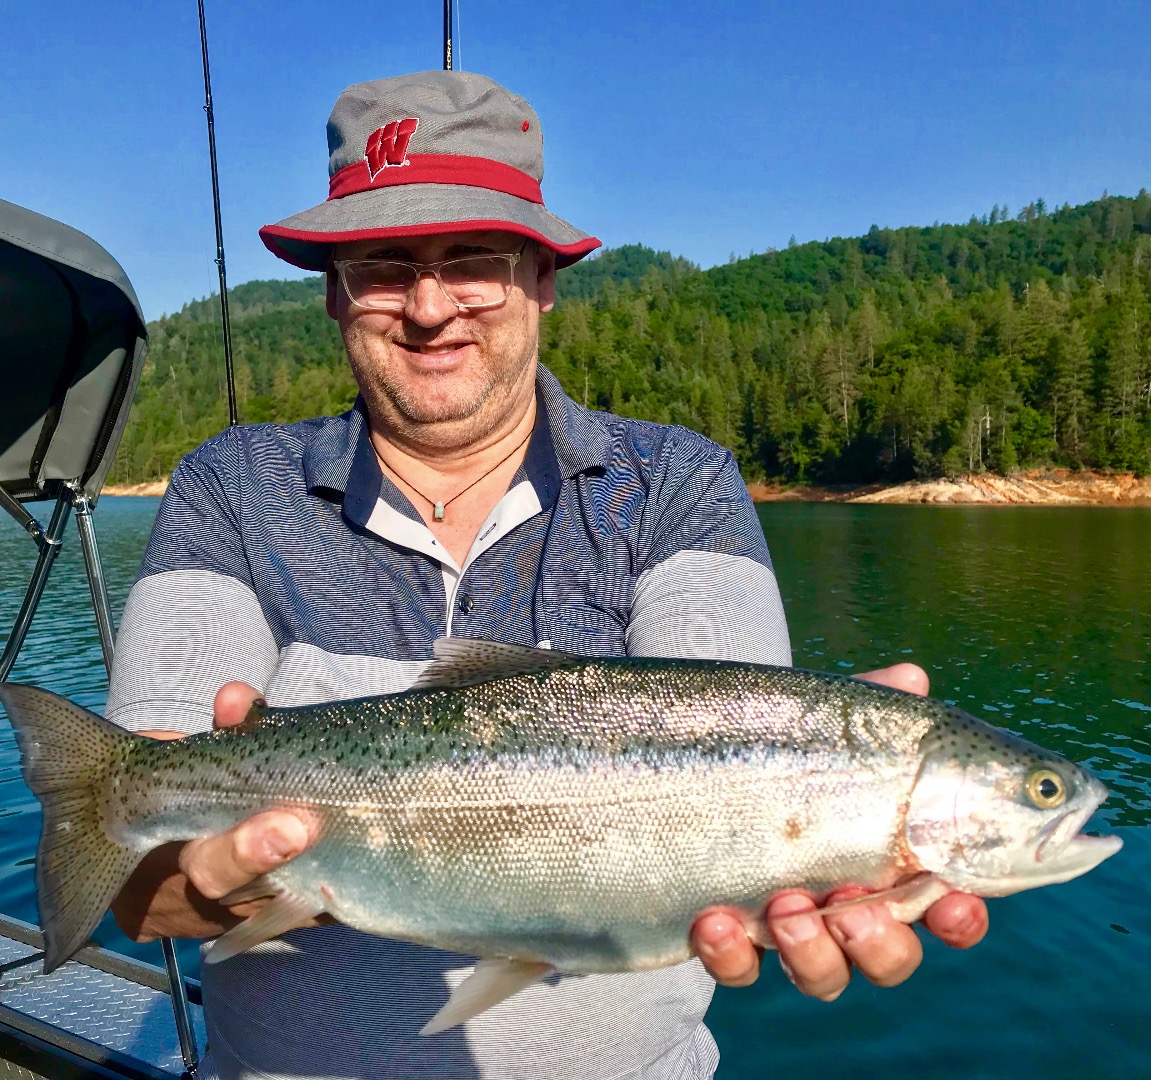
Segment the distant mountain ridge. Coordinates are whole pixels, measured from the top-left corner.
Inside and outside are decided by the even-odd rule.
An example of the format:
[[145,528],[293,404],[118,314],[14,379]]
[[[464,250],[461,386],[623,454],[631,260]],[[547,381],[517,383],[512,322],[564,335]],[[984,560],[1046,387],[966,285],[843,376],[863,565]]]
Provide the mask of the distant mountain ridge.
[[[1047,465],[1151,472],[1151,200],[1145,189],[1133,198],[1114,196],[1050,212],[1040,199],[1013,215],[1000,206],[966,224],[869,230],[864,236],[798,244],[703,271],[685,259],[636,244],[603,252],[559,273],[557,309],[542,320],[541,357],[575,398],[595,408],[691,426],[731,448],[749,479],[873,482]],[[241,421],[289,420],[343,410],[356,394],[335,328],[324,312],[322,276],[297,281],[250,281],[229,291]],[[152,339],[145,374],[114,474],[117,483],[138,482],[166,474],[182,454],[226,424],[216,297],[150,324]]]

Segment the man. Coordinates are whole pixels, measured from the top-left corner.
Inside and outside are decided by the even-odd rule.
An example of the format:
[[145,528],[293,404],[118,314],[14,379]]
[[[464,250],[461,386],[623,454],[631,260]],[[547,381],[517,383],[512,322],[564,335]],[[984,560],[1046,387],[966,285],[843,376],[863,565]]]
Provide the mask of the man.
[[[330,199],[261,232],[271,251],[299,266],[327,271],[327,311],[337,321],[362,396],[345,417],[230,430],[188,456],[172,478],[122,623],[108,713],[113,719],[162,737],[238,722],[254,696],[289,704],[403,689],[415,681],[441,634],[495,639],[592,655],[698,655],[787,663],[790,653],[780,599],[761,530],[731,455],[695,433],[585,412],[570,400],[537,361],[538,319],[552,307],[555,272],[599,245],[543,208],[540,122],[526,102],[479,75],[437,72],[353,86],[340,97],[329,121]],[[697,961],[660,971],[548,980],[439,1037],[416,1035],[470,968],[471,959],[365,935],[340,925],[305,925],[203,973],[211,1065],[221,1077],[708,1077],[716,1067],[716,1047],[701,1022],[716,978],[736,986],[756,978],[758,955],[733,912],[704,912],[691,932]],[[115,905],[120,924],[135,937],[213,935],[260,907],[259,901],[225,907],[218,899],[304,849],[317,830],[306,816],[282,811],[261,814],[226,834],[162,849],[146,859]],[[801,991],[829,1000],[843,990],[853,965],[881,985],[902,981],[920,961],[919,940],[878,906],[857,906],[832,919],[777,917],[814,908],[812,898],[793,892],[773,899],[768,915],[785,969]],[[953,944],[972,944],[986,927],[980,902],[954,894],[934,907],[928,924]],[[924,675],[905,664],[875,677],[922,691]]]

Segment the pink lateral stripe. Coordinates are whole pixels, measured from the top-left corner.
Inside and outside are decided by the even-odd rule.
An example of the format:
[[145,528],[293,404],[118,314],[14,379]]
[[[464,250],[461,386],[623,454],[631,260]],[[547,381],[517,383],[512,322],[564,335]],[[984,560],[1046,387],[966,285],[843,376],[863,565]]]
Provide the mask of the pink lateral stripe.
[[409,154],[405,165],[381,168],[373,180],[366,160],[360,160],[340,170],[330,179],[329,200],[375,188],[397,185],[423,183],[474,186],[502,192],[535,203],[543,205],[543,197],[539,182],[524,172],[504,163],[489,159],[462,155],[426,154]]

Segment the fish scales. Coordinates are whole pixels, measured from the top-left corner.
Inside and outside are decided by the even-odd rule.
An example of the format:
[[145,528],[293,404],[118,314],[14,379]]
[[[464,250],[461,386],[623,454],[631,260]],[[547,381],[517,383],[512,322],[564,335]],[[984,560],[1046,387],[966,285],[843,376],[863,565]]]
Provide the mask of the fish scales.
[[1107,790],[1073,763],[941,703],[835,675],[720,661],[596,660],[491,643],[444,639],[418,687],[406,693],[292,709],[258,709],[239,727],[163,742],[138,738],[45,691],[5,683],[0,693],[18,736],[26,778],[46,811],[36,872],[50,971],[79,947],[143,853],[162,843],[216,833],[263,809],[294,806],[316,816],[319,837],[306,851],[232,898],[279,897],[212,945],[207,960],[226,958],[323,912],[363,930],[502,961],[482,964],[426,1030],[443,1030],[547,972],[635,971],[687,959],[690,923],[701,910],[720,903],[744,911],[752,927],[767,897],[792,886],[823,895],[849,883],[886,891],[897,918],[912,919],[948,887],[996,896],[1076,877],[1119,849],[1118,839],[1079,834]]
[[[825,892],[847,873],[865,885],[888,886],[899,865],[899,802],[890,792],[907,790],[918,766],[916,744],[931,723],[926,708],[908,719],[903,695],[878,695],[854,682],[765,670],[753,672],[704,663],[667,670],[653,662],[613,668],[599,662],[472,686],[296,711],[269,712],[249,730],[192,737],[186,749],[195,762],[177,788],[163,745],[137,744],[125,772],[154,779],[137,787],[142,803],[123,809],[117,834],[136,847],[184,837],[198,805],[200,831],[215,831],[270,805],[301,805],[320,813],[323,837],[309,852],[274,875],[291,893],[311,899],[354,926],[465,951],[532,940],[540,956],[562,930],[582,951],[561,957],[568,970],[614,970],[621,966],[657,966],[688,955],[683,926],[708,903],[753,904],[770,888],[799,885]],[[862,791],[857,770],[867,764],[872,786]]]

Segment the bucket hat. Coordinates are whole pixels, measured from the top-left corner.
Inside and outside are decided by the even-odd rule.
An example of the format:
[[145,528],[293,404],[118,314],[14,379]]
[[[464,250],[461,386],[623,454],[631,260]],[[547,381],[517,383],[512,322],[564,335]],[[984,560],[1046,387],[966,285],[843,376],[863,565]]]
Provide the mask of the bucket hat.
[[546,209],[540,186],[543,175],[543,140],[539,120],[529,103],[488,78],[471,72],[434,71],[356,84],[341,93],[328,120],[329,192],[326,202],[259,230],[264,244],[277,256],[303,269],[325,270],[334,243],[371,239],[496,228],[532,238],[554,251],[558,267],[570,265],[601,245],[599,240],[578,230]]

